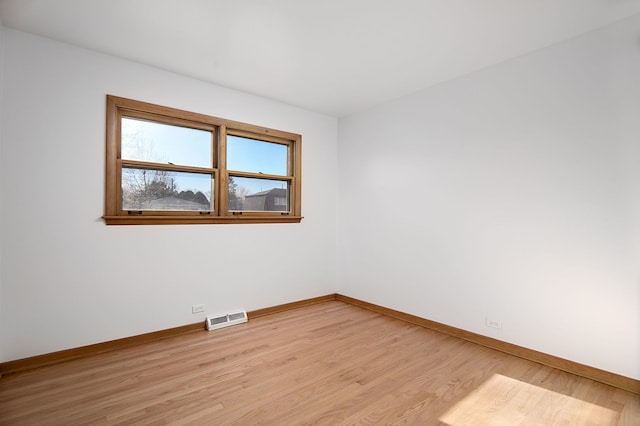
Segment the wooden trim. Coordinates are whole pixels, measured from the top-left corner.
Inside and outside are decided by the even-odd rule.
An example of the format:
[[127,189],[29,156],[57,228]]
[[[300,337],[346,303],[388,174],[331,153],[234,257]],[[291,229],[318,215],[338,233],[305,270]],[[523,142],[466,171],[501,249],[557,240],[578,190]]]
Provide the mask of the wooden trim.
[[[292,143],[292,137],[287,138],[275,136],[275,130],[263,129],[259,129],[261,133],[256,133],[256,131],[252,131],[240,130],[232,128],[230,124],[227,128],[227,134],[229,135],[266,142],[273,143],[290,146]],[[288,134],[289,136],[294,135],[292,134]]]
[[299,134],[278,130],[230,120],[223,120],[223,124],[227,127],[229,134],[252,138],[259,138],[257,139],[273,137],[272,141],[278,143],[297,140],[300,136]]
[[171,164],[158,163],[134,160],[118,160],[120,163],[122,168],[129,168],[149,170],[155,170],[170,171],[213,175],[216,169],[212,168],[209,168]]
[[117,168],[117,154],[119,151],[119,146],[117,145],[119,130],[120,116],[113,97],[107,96],[106,103],[106,154],[105,158],[106,178],[105,203],[105,215],[115,215],[117,212],[117,204],[118,195],[117,188],[120,183]]
[[[173,337],[193,332],[206,330],[204,320],[200,322],[163,330],[143,334],[95,344],[64,350],[6,362],[0,363],[0,376],[11,374],[98,354],[110,351],[122,349]],[[246,314],[250,319],[298,308],[324,302],[336,300],[336,294],[332,294],[299,301],[251,311]]]
[[[330,294],[322,296],[255,310],[247,313],[249,320],[264,316],[325,302],[336,300],[442,333],[541,364],[640,395],[640,380],[634,379],[536,351],[416,316],[339,294]],[[0,376],[19,372],[101,353],[151,342],[205,329],[203,321],[192,324],[173,328],[115,340],[2,363],[0,363]]]
[[80,358],[148,343],[205,329],[205,324],[202,320],[201,322],[143,334],[114,340],[45,354],[16,360],[0,363],[0,376],[10,374]]
[[[160,123],[166,125],[193,129],[208,132],[215,133],[217,126],[208,122],[189,120],[180,117],[184,111],[176,110],[177,114],[172,114],[171,116],[143,111],[136,111],[125,108],[121,108],[121,118],[123,117],[156,123]],[[208,118],[210,116],[204,116]]]
[[[298,223],[302,220],[301,209],[301,135],[238,122],[115,96],[107,94],[106,163],[106,171],[105,212],[103,218],[107,225],[190,224],[261,223]],[[236,135],[287,146],[287,170],[291,175],[286,176],[257,174],[239,171],[230,175],[284,181],[290,186],[289,199],[289,210],[284,212],[229,212],[228,207],[228,190],[229,172],[226,168],[226,134]],[[212,190],[213,200],[213,210],[208,210],[206,214],[199,212],[135,210],[123,209],[122,202],[122,172],[124,168],[133,169],[142,169],[207,174],[215,177]],[[159,163],[121,158],[121,122],[123,117],[127,117],[212,132],[212,168]]]
[[302,181],[301,183],[302,175],[302,157],[301,136],[296,136],[295,143],[293,149],[293,160],[288,162],[292,164],[294,180],[291,182],[292,192],[291,210],[294,215],[302,216],[301,205]]
[[294,176],[290,175],[276,175],[260,173],[231,170],[227,170],[228,174],[232,177],[248,178],[269,180],[286,181],[289,183],[293,182]]
[[280,215],[276,212],[270,215],[252,215],[248,213],[224,216],[219,216],[204,214],[200,215],[196,214],[178,216],[174,215],[169,216],[155,215],[107,216],[102,217],[107,225],[174,225],[197,224],[231,224],[252,223],[256,224],[275,223],[300,223],[304,217],[299,216],[285,215]]
[[228,195],[228,174],[226,171],[226,159],[227,155],[226,151],[227,137],[227,130],[226,126],[220,126],[217,150],[218,154],[217,153],[218,169],[221,171],[218,178],[220,180],[215,182],[214,199],[218,209],[216,210],[219,217],[226,217],[228,214],[228,202],[229,204]]
[[635,393],[640,395],[640,380],[634,379],[547,354],[454,327],[402,312],[339,294],[336,294],[336,300],[367,309],[391,317],[433,330],[515,356],[535,362],[589,379]]
[[111,95],[107,95],[107,99],[111,101],[119,110],[124,111],[126,116],[131,116],[134,114],[149,114],[163,116],[166,120],[179,119],[194,123],[205,123],[214,126],[219,126],[224,124],[227,120],[203,114],[154,104]]
[[251,311],[247,313],[249,319],[252,319],[281,312],[299,308],[320,303],[336,300],[337,294],[328,295],[312,298],[294,302],[288,303],[266,308]]

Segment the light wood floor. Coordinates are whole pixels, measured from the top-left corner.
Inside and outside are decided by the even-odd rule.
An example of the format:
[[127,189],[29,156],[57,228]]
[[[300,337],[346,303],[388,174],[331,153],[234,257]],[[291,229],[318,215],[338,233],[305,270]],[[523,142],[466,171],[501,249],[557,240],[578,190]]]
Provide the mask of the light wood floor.
[[0,425],[160,424],[249,425],[254,424],[277,425],[405,424],[420,425],[640,425],[640,396],[508,355],[340,302],[333,301],[254,319],[248,323],[212,332],[204,331],[4,377],[0,381]]

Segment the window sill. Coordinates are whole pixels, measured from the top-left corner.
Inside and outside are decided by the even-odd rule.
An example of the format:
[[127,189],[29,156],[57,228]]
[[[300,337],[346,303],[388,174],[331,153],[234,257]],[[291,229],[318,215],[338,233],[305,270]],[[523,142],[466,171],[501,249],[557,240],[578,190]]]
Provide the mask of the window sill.
[[155,216],[150,215],[146,216],[103,216],[106,225],[164,225],[173,224],[177,225],[186,224],[241,224],[253,223],[257,224],[264,223],[300,223],[303,218],[302,216],[243,216],[239,215],[235,216],[228,216],[204,217],[189,215],[191,216]]

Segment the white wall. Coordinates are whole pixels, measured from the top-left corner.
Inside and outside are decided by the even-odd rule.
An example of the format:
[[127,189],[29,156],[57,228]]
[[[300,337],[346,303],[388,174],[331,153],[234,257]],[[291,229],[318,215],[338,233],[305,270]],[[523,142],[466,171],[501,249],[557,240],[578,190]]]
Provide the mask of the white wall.
[[[341,120],[339,136],[336,119],[11,30],[0,31],[0,46],[5,43],[5,56],[0,55],[0,103],[0,226],[0,362],[196,322],[204,318],[190,313],[191,304],[204,303],[211,314],[229,307],[259,308],[330,293],[334,291],[635,378],[640,378],[640,222],[640,84],[640,17],[636,16],[597,32],[485,70]],[[104,96],[108,93],[303,134],[303,221],[300,225],[105,226],[102,220],[104,189]],[[339,251],[336,255],[336,163],[340,169]],[[484,327],[485,316],[503,321],[499,331]],[[339,281],[336,288],[336,258],[339,262]]]
[[[339,289],[340,293],[640,380],[640,14],[604,29],[440,85],[339,121]],[[501,331],[485,327],[485,317],[502,321]]]
[[[336,280],[336,217],[337,119],[155,69],[11,30],[6,30],[4,126],[0,178],[4,210],[0,225],[3,254],[1,339],[5,347],[0,362],[197,322],[205,319],[203,314],[192,315],[190,305],[204,303],[209,314],[240,307],[250,310],[333,293]],[[105,113],[106,93],[303,134],[303,220],[302,224],[141,226],[106,226],[101,219],[104,207]]]
[[[5,31],[0,18],[0,164],[2,163],[3,139],[2,113],[4,100],[4,45]],[[2,235],[0,232],[0,324],[3,322],[3,287],[2,283],[3,277],[3,258],[2,254],[3,250],[2,239]],[[0,174],[0,223],[3,223],[3,194],[1,190],[2,188],[2,177]],[[3,360],[4,346],[4,341],[2,331],[2,326],[0,325],[0,360]]]

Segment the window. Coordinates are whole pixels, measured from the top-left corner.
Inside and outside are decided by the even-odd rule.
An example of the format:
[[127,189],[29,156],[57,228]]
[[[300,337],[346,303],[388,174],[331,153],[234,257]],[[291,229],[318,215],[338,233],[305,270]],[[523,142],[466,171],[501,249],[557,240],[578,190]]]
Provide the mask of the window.
[[107,143],[105,220],[106,224],[180,224],[213,223],[291,223],[301,221],[301,139],[299,135],[108,95],[107,100]]

